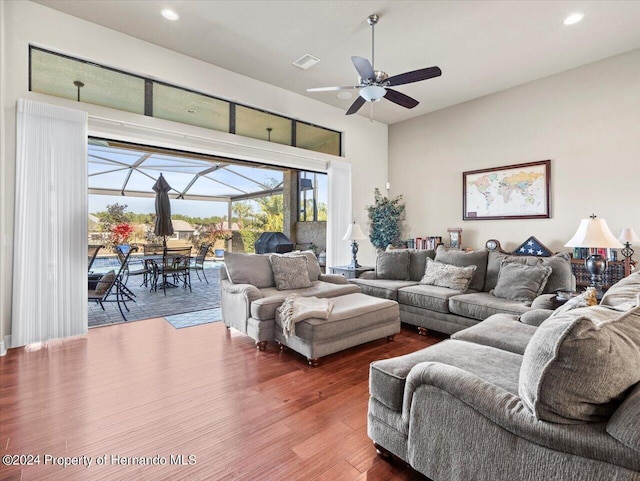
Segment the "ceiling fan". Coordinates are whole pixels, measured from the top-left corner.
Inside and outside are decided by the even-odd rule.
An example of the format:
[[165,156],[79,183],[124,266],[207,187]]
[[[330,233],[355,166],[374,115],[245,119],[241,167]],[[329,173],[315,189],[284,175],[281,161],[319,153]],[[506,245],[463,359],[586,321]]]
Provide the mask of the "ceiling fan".
[[440,76],[442,73],[440,68],[436,66],[421,69],[389,77],[387,73],[373,68],[374,58],[374,28],[380,18],[376,13],[368,17],[367,21],[372,29],[372,61],[362,57],[352,56],[352,61],[359,75],[359,85],[349,86],[340,86],[313,88],[307,89],[307,92],[334,91],[353,89],[359,89],[359,95],[347,111],[346,115],[354,114],[367,102],[374,102],[384,98],[403,107],[411,109],[418,105],[418,101],[398,91],[391,88],[397,86],[429,79]]

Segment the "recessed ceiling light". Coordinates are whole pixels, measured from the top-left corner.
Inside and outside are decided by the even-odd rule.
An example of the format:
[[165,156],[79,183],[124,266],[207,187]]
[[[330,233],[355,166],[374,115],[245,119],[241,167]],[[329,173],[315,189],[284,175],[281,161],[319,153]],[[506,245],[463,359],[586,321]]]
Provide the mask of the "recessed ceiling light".
[[194,113],[197,111],[193,109],[187,109],[186,111],[189,113]]
[[161,13],[163,17],[169,20],[175,21],[179,19],[180,18],[178,14],[174,11],[170,9],[162,9]]
[[337,94],[337,98],[344,100],[352,99],[353,95],[351,92],[346,91],[342,91]]
[[564,26],[565,25],[571,25],[575,24],[579,22],[584,18],[584,14],[582,13],[574,13],[570,15],[563,21]]

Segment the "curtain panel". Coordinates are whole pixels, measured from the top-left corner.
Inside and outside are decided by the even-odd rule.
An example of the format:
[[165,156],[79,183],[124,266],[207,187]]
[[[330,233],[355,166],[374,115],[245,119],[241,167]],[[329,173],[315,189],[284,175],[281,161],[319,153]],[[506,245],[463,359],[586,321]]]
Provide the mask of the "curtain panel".
[[329,187],[328,198],[327,246],[327,266],[331,267],[348,264],[351,257],[350,242],[342,240],[352,220],[351,175],[351,163],[332,160],[329,165],[328,174],[328,183]]
[[85,334],[87,330],[87,215],[87,113],[79,111],[20,98],[17,105],[16,169],[11,347]]

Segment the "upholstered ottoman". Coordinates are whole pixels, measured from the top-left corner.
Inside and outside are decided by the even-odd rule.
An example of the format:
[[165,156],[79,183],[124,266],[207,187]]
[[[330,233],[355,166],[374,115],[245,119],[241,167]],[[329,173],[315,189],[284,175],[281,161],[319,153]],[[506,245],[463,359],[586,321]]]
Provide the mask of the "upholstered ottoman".
[[318,358],[358,345],[378,339],[386,337],[390,340],[400,331],[399,305],[394,301],[372,297],[361,293],[353,293],[329,299],[333,304],[333,309],[328,319],[322,319],[312,318],[297,322],[295,326],[295,334],[286,339],[283,333],[282,324],[282,318],[280,312],[276,313],[275,339],[281,345],[289,348],[305,356],[311,366],[318,366]]

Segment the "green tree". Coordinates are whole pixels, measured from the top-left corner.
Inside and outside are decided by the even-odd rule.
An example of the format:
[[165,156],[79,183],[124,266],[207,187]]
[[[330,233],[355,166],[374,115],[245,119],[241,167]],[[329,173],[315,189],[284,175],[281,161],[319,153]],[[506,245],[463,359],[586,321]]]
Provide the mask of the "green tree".
[[119,224],[131,222],[131,214],[126,212],[128,206],[125,204],[120,204],[116,203],[114,204],[107,205],[106,210],[95,214],[100,220],[102,224],[102,230],[109,233],[113,227]]

